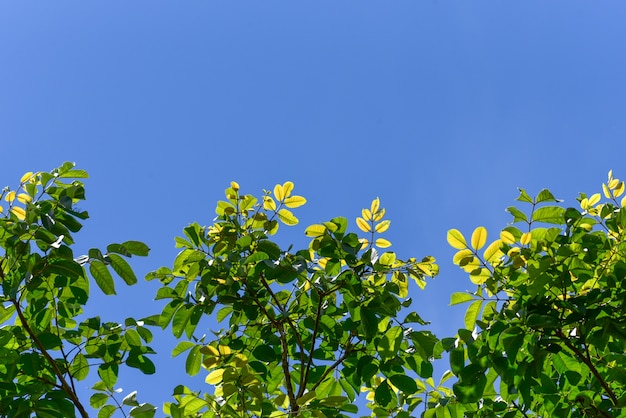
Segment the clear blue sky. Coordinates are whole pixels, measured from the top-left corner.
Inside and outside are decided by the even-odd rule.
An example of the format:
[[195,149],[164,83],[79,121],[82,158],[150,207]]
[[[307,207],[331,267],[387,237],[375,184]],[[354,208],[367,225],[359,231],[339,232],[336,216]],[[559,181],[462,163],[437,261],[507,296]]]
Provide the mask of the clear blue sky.
[[[403,257],[434,255],[441,263],[441,274],[422,292],[414,288],[414,306],[440,337],[453,335],[462,324],[463,309],[447,308],[450,293],[473,288],[465,275],[453,266],[445,232],[452,227],[467,232],[482,224],[494,234],[511,219],[503,210],[514,202],[519,186],[534,194],[545,186],[573,206],[578,192],[596,192],[611,167],[617,177],[626,178],[626,3],[619,1],[469,1],[413,0],[381,1],[197,1],[175,2],[136,0],[129,2],[92,1],[36,2],[0,2],[0,186],[15,183],[25,171],[50,170],[68,159],[89,172],[86,207],[92,217],[78,236],[78,250],[131,239],[144,240],[153,249],[150,258],[133,263],[141,275],[171,262],[176,253],[172,239],[190,222],[211,223],[216,203],[231,180],[237,180],[245,192],[257,194],[289,179],[310,203],[297,211],[302,223],[281,239],[304,245],[303,227],[340,215],[353,218],[378,195],[393,224],[386,236],[394,243],[393,249]],[[156,329],[157,377],[146,377],[123,369],[120,384],[125,394],[138,388],[140,400],[160,404],[184,378],[183,363],[168,360],[174,340]],[[95,288],[90,312],[115,320],[154,313],[161,307],[152,300],[157,284],[144,282],[130,289],[118,284],[119,297],[103,298]],[[203,387],[201,378],[187,381],[195,389]]]

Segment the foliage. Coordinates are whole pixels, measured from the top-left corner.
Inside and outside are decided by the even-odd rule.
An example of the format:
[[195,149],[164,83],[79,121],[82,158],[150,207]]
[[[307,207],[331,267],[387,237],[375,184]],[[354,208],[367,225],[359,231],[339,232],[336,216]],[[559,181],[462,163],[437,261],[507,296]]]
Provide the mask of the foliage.
[[[93,248],[86,255],[75,258],[71,247],[74,243],[73,235],[82,228],[81,221],[89,216],[75,205],[85,199],[83,184],[78,180],[87,177],[86,172],[75,169],[73,164],[67,163],[49,173],[25,173],[16,189],[3,188],[1,196],[8,205],[0,208],[4,215],[0,220],[0,281],[2,286],[0,300],[0,416],[74,417],[77,411],[86,418],[87,412],[76,391],[76,381],[83,381],[94,367],[100,379],[93,388],[90,405],[100,410],[99,417],[109,417],[121,406],[113,396],[120,363],[149,374],[154,372],[154,366],[147,356],[153,352],[147,345],[153,336],[142,322],[129,318],[122,324],[106,322],[99,317],[79,319],[90,294],[90,280],[83,266],[88,265],[90,272],[99,288],[107,295],[115,294],[115,285],[110,268],[127,284],[133,285],[137,280],[125,257],[148,255],[146,244],[135,241],[108,245],[105,253]],[[132,393],[123,402],[130,407],[130,415],[138,417],[151,416],[155,408],[147,404],[139,404]],[[110,399],[118,405],[109,404]]]
[[[93,282],[106,296],[117,293],[113,273],[130,286],[138,281],[126,258],[148,255],[148,246],[136,241],[108,245],[105,252],[93,248],[77,258],[73,253],[74,238],[87,214],[76,206],[85,198],[82,180],[88,174],[67,163],[49,173],[25,173],[16,189],[3,188],[0,224],[0,325],[0,417],[60,417],[89,416],[75,388],[95,368],[99,381],[93,386],[89,404],[98,410],[98,417],[110,417],[117,411],[136,417],[154,417],[157,407],[137,401],[135,391],[118,401],[115,388],[122,363],[150,375],[157,369],[150,359],[152,334],[147,325],[169,329],[179,341],[171,354],[185,357],[186,372],[191,375],[204,374],[208,389],[199,393],[181,384],[173,388],[173,401],[164,403],[163,412],[170,417],[343,417],[359,412],[354,403],[360,392],[366,392],[372,417],[626,417],[626,301],[625,184],[610,174],[600,193],[579,196],[577,208],[563,206],[547,189],[532,197],[522,189],[517,200],[527,208],[508,207],[514,222],[502,229],[497,240],[489,242],[487,228],[477,227],[468,239],[455,228],[448,232],[448,243],[458,251],[452,260],[466,272],[476,291],[452,293],[451,304],[468,304],[463,325],[456,336],[440,340],[424,327],[429,323],[410,310],[409,283],[413,280],[421,289],[439,270],[432,257],[403,260],[387,249],[392,244],[380,236],[391,226],[377,197],[355,220],[360,235],[349,231],[347,218],[338,217],[303,230],[311,242],[303,249],[281,248],[275,237],[281,226],[300,223],[293,210],[306,203],[306,198],[293,194],[293,182],[277,185],[259,198],[243,193],[234,181],[226,191],[226,200],[217,203],[215,223],[207,227],[192,222],[175,241],[180,251],[171,267],[160,267],[145,278],[162,282],[155,298],[165,303],[161,313],[141,320],[129,318],[121,324],[83,315]],[[451,368],[435,385],[432,361],[447,351]],[[207,337],[202,332],[206,323],[223,327]]]
[[528,206],[528,212],[514,207],[507,208],[514,218],[514,224],[502,229],[499,238],[486,247],[487,231],[482,227],[475,228],[469,243],[458,230],[449,230],[447,242],[458,251],[453,261],[467,272],[477,289],[473,292],[452,294],[451,304],[469,303],[465,319],[465,329],[459,331],[457,340],[449,348],[451,369],[459,379],[453,386],[455,396],[441,400],[425,413],[425,417],[444,416],[495,417],[624,417],[626,413],[626,266],[625,252],[626,199],[618,200],[624,193],[624,184],[609,173],[608,182],[603,185],[604,203],[600,194],[578,196],[579,208],[562,207],[549,190],[543,190],[533,199],[522,189],[517,200]]
[[[417,377],[430,378],[433,369],[429,359],[440,356],[441,346],[429,331],[412,329],[426,323],[413,311],[399,317],[411,303],[408,293],[409,280],[413,279],[423,288],[425,276],[436,275],[437,268],[432,257],[402,261],[392,252],[379,253],[378,249],[392,244],[375,236],[390,227],[376,198],[357,220],[358,227],[368,236],[361,238],[348,230],[348,220],[340,217],[308,227],[304,233],[312,239],[308,247],[297,251],[281,249],[271,238],[278,230],[280,224],[296,225],[299,219],[289,210],[305,204],[306,199],[292,194],[294,185],[288,182],[264,193],[261,199],[240,192],[239,184],[233,182],[226,192],[226,200],[218,202],[216,223],[206,228],[194,223],[184,229],[184,236],[175,239],[180,251],[172,268],[163,267],[148,275],[147,279],[159,279],[163,284],[156,297],[167,301],[159,320],[162,327],[170,327],[175,337],[185,337],[173,350],[174,356],[186,353],[186,371],[193,376],[206,368],[206,382],[214,387],[213,393],[197,393],[182,385],[174,389],[175,402],[165,404],[165,412],[173,417],[204,416],[208,417],[289,416],[337,417],[357,412],[354,400],[360,391],[366,390],[374,416],[408,417],[421,401],[425,386]],[[213,341],[195,334],[201,318],[211,314],[224,328],[215,332]]]

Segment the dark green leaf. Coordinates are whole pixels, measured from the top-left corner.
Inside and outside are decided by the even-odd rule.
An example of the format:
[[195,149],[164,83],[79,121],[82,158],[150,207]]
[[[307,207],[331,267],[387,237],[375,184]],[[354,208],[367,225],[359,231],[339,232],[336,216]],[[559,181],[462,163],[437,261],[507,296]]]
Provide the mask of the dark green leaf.
[[142,242],[136,241],[125,241],[122,245],[130,254],[140,256],[147,256],[150,250],[148,246]]
[[137,283],[137,279],[132,269],[128,263],[120,256],[116,254],[108,254],[107,258],[110,262],[111,266],[116,273],[125,281],[127,285],[132,285]]
[[104,294],[108,295],[112,295],[116,294],[113,279],[106,265],[102,262],[98,260],[92,260],[90,263],[90,273],[94,278],[97,284]]
[[375,400],[380,406],[386,407],[390,403],[392,398],[391,393],[391,388],[385,379],[375,390]]
[[408,395],[415,393],[419,389],[414,379],[408,376],[404,375],[394,375],[389,378],[390,382],[396,387],[403,392]]

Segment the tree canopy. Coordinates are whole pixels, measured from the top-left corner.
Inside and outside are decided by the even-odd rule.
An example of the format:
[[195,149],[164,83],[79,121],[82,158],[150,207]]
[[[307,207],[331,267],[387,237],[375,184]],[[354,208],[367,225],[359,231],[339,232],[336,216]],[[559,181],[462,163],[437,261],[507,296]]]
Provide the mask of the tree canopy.
[[[282,248],[275,239],[282,227],[298,225],[297,208],[307,202],[288,180],[256,197],[246,193],[233,181],[216,207],[217,217],[210,226],[192,222],[175,241],[179,252],[172,264],[149,273],[145,278],[161,282],[154,298],[166,305],[149,317],[115,322],[83,315],[93,283],[106,295],[115,295],[120,281],[129,286],[139,282],[127,259],[149,254],[148,245],[137,241],[118,242],[77,256],[72,250],[75,238],[88,214],[76,205],[86,197],[82,180],[88,174],[68,162],[50,172],[27,172],[14,188],[3,188],[0,224],[0,302],[0,415],[10,417],[87,417],[91,406],[101,418],[116,414],[137,417],[351,417],[365,412],[356,405],[361,391],[373,417],[626,417],[626,281],[624,183],[610,174],[600,193],[578,196],[578,207],[566,207],[546,189],[533,197],[521,189],[517,206],[507,208],[513,219],[491,243],[486,229],[478,226],[467,238],[455,228],[448,231],[448,243],[458,251],[452,261],[465,271],[476,291],[452,293],[451,304],[468,304],[464,325],[456,335],[439,338],[429,330],[429,323],[411,308],[410,285],[423,289],[439,269],[432,256],[400,259],[383,236],[391,224],[378,197],[355,218],[356,232],[347,217],[337,217],[303,229],[310,243],[302,249]],[[171,354],[185,357],[185,371],[190,375],[205,374],[206,390],[195,392],[181,382],[172,382],[172,397],[158,406],[140,402],[136,391],[118,400],[115,389],[125,365],[147,374],[164,373],[150,358],[154,351],[148,344],[168,329],[178,340]],[[93,371],[99,376],[88,399],[82,399],[75,386]],[[435,383],[433,363],[448,361],[450,369]],[[211,318],[219,326],[206,336],[202,318]]]

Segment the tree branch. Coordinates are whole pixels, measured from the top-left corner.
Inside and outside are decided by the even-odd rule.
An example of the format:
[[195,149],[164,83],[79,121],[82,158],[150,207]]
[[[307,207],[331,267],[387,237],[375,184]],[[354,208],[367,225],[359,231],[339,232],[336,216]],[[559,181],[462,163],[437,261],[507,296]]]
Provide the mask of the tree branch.
[[83,418],[88,418],[88,414],[75,392],[65,379],[64,375],[58,366],[55,360],[50,355],[29,325],[25,317],[17,300],[11,298],[11,301],[15,307],[19,318],[22,325],[40,351],[52,368],[58,379],[59,379],[62,390],[66,393],[72,402],[78,410]]
[[617,406],[619,401],[616,395],[605,380],[602,377],[589,358],[582,353],[577,347],[573,345],[569,339],[563,333],[561,329],[558,329],[556,332],[557,337],[559,337],[563,342],[575,355],[575,356],[587,366],[598,381],[602,387],[606,392],[610,398],[614,406]]

